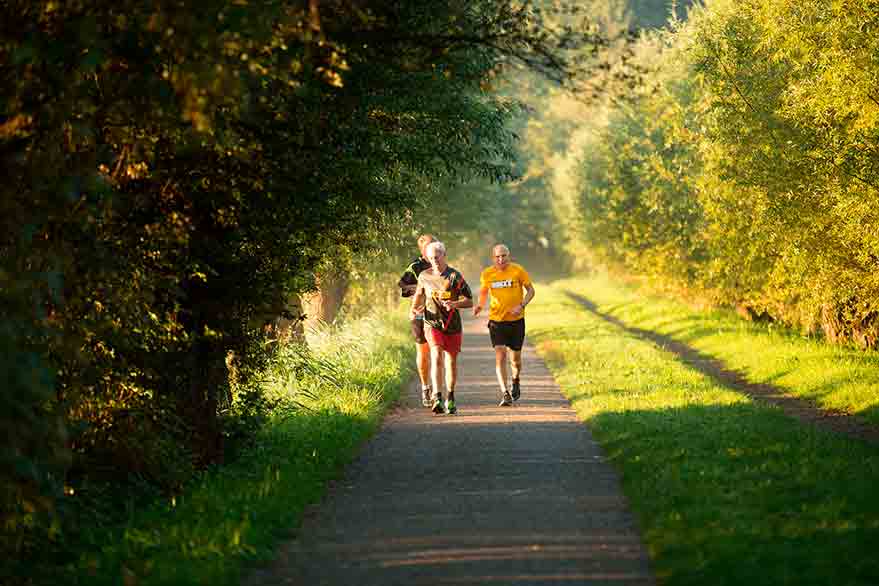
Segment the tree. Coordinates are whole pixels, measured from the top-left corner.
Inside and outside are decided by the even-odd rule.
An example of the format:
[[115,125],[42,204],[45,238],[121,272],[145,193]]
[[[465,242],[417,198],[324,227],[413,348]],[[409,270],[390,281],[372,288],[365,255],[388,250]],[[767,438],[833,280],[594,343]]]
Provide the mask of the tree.
[[[19,348],[26,360],[5,363],[9,379],[21,383],[4,391],[15,411],[46,423],[41,427],[17,426],[3,472],[9,515],[23,519],[23,487],[33,486],[36,473],[60,486],[84,475],[139,476],[174,491],[199,467],[224,460],[230,418],[257,398],[255,376],[269,358],[262,350],[267,325],[283,312],[289,298],[313,289],[319,269],[366,242],[375,250],[385,245],[376,236],[394,222],[397,237],[463,178],[509,176],[510,135],[503,124],[515,106],[484,91],[483,82],[509,59],[519,59],[562,80],[569,77],[556,49],[590,35],[544,27],[543,10],[533,2],[357,2],[233,3],[211,1],[193,6],[176,1],[58,2],[14,0],[0,7],[0,99],[0,154],[9,173],[0,190],[3,234],[0,271],[10,282],[0,300],[6,313],[3,346]],[[236,386],[230,388],[227,363],[235,355]],[[27,447],[38,440],[48,442],[40,450]],[[22,461],[41,472],[23,473]],[[71,451],[74,465],[63,473]]]

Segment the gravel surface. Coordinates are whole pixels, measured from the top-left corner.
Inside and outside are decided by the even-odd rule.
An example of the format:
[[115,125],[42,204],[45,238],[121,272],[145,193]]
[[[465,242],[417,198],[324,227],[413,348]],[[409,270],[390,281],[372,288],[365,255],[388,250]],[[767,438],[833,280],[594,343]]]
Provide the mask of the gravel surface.
[[359,586],[428,585],[505,585],[524,586],[574,584],[627,586],[655,584],[636,523],[619,488],[617,477],[586,428],[577,418],[532,346],[525,345],[521,399],[511,407],[500,407],[492,352],[484,319],[465,318],[464,348],[459,359],[458,415],[434,415],[420,404],[419,389],[413,384],[380,429],[320,504],[309,510],[296,539],[280,546],[275,563],[251,573],[244,582],[249,586],[278,584]]

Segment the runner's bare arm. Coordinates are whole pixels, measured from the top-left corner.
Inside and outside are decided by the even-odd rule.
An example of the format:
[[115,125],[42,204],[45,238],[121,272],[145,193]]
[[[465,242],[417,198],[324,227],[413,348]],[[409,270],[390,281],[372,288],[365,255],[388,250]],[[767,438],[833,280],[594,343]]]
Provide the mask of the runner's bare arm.
[[535,295],[535,291],[534,287],[532,283],[527,283],[529,284],[525,285],[526,292],[525,296],[523,300],[523,307],[531,302]]
[[423,314],[426,297],[425,293],[419,282],[416,286],[413,296],[412,303],[410,310],[410,319],[414,319],[418,315]]
[[481,287],[477,304],[473,306],[473,315],[478,316],[481,311],[486,304],[489,291],[488,287]]
[[522,302],[513,308],[512,307],[511,313],[515,315],[521,314],[525,307],[533,298],[535,294],[535,290],[532,283],[528,283],[527,285],[523,285],[526,291]]
[[474,306],[472,298],[467,297],[462,297],[454,301],[449,301],[447,309],[453,309],[451,308],[460,309],[469,308]]

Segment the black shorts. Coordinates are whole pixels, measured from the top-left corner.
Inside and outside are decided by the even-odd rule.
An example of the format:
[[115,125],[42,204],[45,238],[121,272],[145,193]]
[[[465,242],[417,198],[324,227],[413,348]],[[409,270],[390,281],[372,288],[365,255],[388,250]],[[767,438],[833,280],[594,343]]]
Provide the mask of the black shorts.
[[419,318],[411,320],[411,326],[414,339],[417,344],[423,344],[427,343],[424,331],[424,319],[419,316]]
[[506,346],[515,351],[521,351],[524,342],[525,332],[525,318],[514,321],[489,321],[488,325],[492,346]]

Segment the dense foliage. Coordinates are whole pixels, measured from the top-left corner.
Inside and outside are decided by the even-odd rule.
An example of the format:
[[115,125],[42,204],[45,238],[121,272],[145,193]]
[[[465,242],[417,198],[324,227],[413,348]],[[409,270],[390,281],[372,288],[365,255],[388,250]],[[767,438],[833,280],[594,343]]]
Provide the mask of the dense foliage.
[[[581,10],[590,15],[590,25],[602,34],[603,42],[590,45],[579,57],[591,65],[574,80],[574,93],[569,84],[555,84],[529,71],[508,71],[496,81],[499,90],[528,105],[511,124],[518,138],[516,145],[519,174],[513,181],[486,187],[499,193],[492,211],[501,220],[487,228],[487,232],[512,245],[514,256],[528,258],[531,264],[559,271],[568,266],[581,264],[577,249],[578,229],[565,229],[579,220],[578,204],[569,199],[574,187],[567,180],[573,161],[569,153],[580,152],[582,131],[602,116],[596,100],[619,88],[624,96],[637,79],[637,71],[633,68],[609,67],[622,59],[631,60],[631,48],[640,28],[661,26],[673,14],[684,16],[690,1],[646,0],[631,2],[624,0],[586,0],[578,3]],[[562,22],[577,22],[566,15],[554,15]],[[564,253],[564,248],[573,253],[569,259]]]
[[738,306],[747,316],[780,320],[838,341],[852,341],[863,347],[875,347],[879,338],[879,241],[875,233],[878,178],[876,159],[879,102],[875,89],[879,67],[875,31],[879,15],[869,2],[790,2],[714,0],[663,30],[645,33],[632,49],[632,58],[616,65],[637,72],[639,84],[614,91],[583,126],[578,149],[576,189],[565,204],[573,213],[564,221],[573,252],[584,247],[602,261],[620,264],[667,287],[683,287],[718,302]]
[[41,526],[55,536],[59,521],[51,503],[63,490],[80,495],[93,483],[138,480],[171,492],[179,488],[198,469],[224,460],[243,431],[250,434],[269,406],[255,379],[267,364],[266,335],[292,296],[314,287],[316,276],[328,267],[346,266],[365,252],[396,250],[420,227],[418,218],[439,208],[452,187],[469,178],[498,179],[512,175],[510,133],[504,125],[516,105],[488,92],[486,83],[511,58],[563,80],[568,75],[555,49],[586,39],[571,28],[549,29],[539,7],[530,2],[228,2],[215,0],[193,4],[176,1],[63,2],[12,0],[0,5],[0,155],[5,173],[0,192],[0,262],[4,385],[1,390],[7,438],[0,453],[0,521],[4,526],[2,552],[25,551]]

